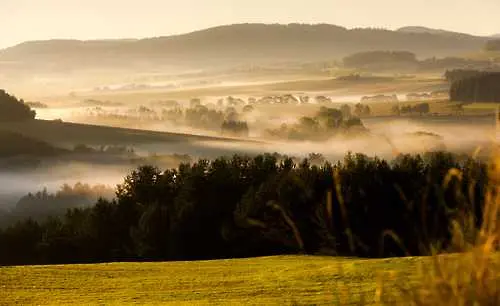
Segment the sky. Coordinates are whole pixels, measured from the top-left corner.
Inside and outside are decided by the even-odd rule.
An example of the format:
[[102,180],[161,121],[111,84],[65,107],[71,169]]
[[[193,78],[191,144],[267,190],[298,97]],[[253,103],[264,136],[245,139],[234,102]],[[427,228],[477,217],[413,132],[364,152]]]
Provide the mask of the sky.
[[0,0],[0,49],[26,41],[60,38],[71,39],[141,38],[185,33],[214,26],[237,23],[329,23],[349,27],[374,27],[392,29],[410,25],[418,25],[480,35],[488,35],[500,33],[500,0],[178,0],[174,1],[170,0]]

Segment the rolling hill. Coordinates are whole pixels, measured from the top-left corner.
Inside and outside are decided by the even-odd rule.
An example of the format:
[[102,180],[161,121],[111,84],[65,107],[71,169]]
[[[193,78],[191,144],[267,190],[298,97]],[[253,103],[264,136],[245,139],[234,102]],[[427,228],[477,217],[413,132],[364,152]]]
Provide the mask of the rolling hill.
[[455,55],[480,50],[488,39],[464,34],[444,35],[438,31],[402,30],[394,31],[379,29],[350,29],[328,24],[307,25],[303,24],[237,24],[216,27],[181,35],[134,40],[101,40],[89,41],[67,40],[30,41],[0,51],[0,68],[5,69],[52,71],[61,72],[71,70],[98,68],[115,68],[142,69],[162,66],[169,67],[175,66],[190,67],[218,67],[222,65],[259,64],[272,62],[321,60],[339,58],[355,52],[374,50],[405,50],[413,52],[422,57]]
[[65,150],[57,148],[45,142],[32,138],[23,135],[15,132],[0,130],[0,143],[2,144],[0,147],[0,158],[10,157],[15,156],[27,156],[25,155],[34,156],[52,156],[60,154],[65,152]]
[[[14,122],[0,123],[0,136],[5,135],[18,135],[27,139],[36,139],[43,143],[60,146],[67,146],[71,147],[77,144],[98,145],[127,145],[157,143],[183,143],[207,141],[228,142],[244,142],[237,139],[176,133],[160,132],[130,129],[84,124],[55,121],[41,120],[32,120],[23,122]],[[250,139],[245,141],[252,142]]]

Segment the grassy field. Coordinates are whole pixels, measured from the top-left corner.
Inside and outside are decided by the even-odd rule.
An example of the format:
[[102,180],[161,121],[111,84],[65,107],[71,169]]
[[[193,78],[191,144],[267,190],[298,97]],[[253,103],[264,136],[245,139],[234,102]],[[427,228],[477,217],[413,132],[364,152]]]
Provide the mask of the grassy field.
[[[45,305],[80,304],[110,304],[119,305],[136,303],[153,305],[164,304],[178,305],[185,304],[203,305],[208,304],[300,305],[323,304],[343,305],[373,304],[380,277],[391,270],[405,275],[414,274],[418,266],[430,259],[413,257],[394,259],[370,260],[306,256],[279,256],[248,259],[188,262],[154,263],[121,263],[84,265],[7,267],[0,268],[0,305],[16,304]],[[388,284],[393,287],[397,278],[393,278]]]

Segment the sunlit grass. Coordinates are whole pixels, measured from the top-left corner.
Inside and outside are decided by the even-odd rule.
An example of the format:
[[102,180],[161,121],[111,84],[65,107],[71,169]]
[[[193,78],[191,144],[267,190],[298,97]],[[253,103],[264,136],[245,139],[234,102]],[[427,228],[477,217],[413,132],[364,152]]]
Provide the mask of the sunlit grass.
[[0,304],[28,304],[47,305],[70,304],[113,304],[120,305],[133,303],[146,304],[176,304],[182,303],[201,304],[228,304],[281,305],[340,304],[357,304],[363,301],[369,304],[374,302],[378,281],[383,272],[395,271],[410,273],[426,258],[409,258],[374,260],[369,260],[307,256],[280,256],[262,258],[190,262],[154,263],[123,263],[80,265],[9,267],[0,268]]

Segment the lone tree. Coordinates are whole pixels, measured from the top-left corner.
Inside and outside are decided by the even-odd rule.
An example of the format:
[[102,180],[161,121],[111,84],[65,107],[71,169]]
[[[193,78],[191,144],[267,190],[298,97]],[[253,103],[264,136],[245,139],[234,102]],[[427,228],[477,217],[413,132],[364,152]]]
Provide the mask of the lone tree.
[[4,90],[0,90],[0,121],[4,122],[9,121],[17,121],[32,120],[36,117],[36,112],[29,107],[23,100],[19,100],[14,96],[10,95]]
[[417,104],[414,109],[416,113],[417,111],[420,115],[427,114],[430,112],[430,108],[429,103],[419,103],[421,104]]

